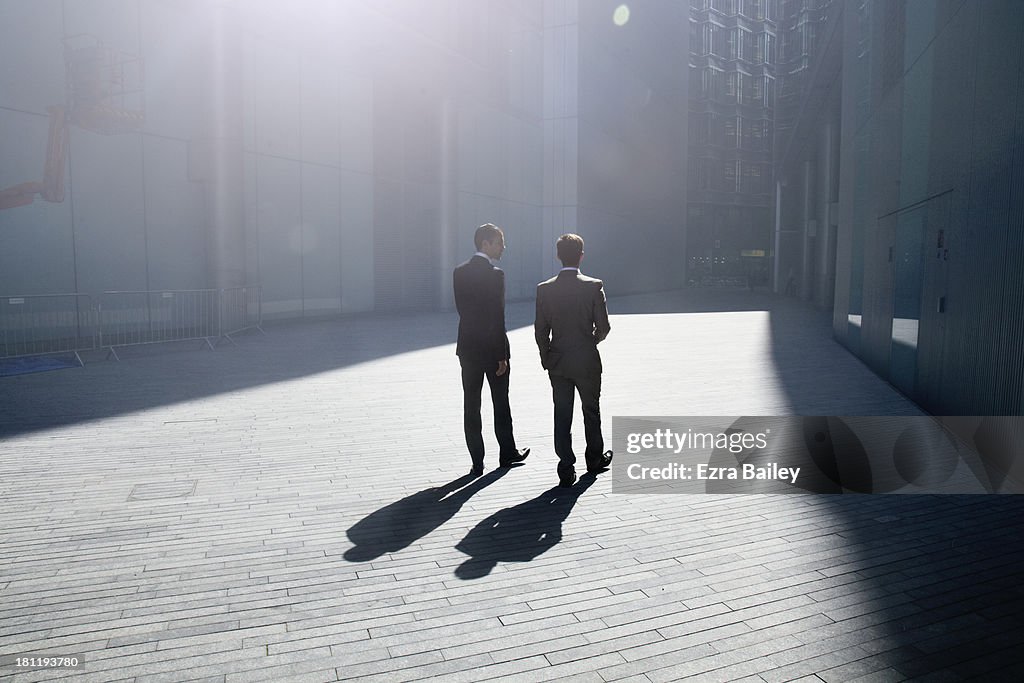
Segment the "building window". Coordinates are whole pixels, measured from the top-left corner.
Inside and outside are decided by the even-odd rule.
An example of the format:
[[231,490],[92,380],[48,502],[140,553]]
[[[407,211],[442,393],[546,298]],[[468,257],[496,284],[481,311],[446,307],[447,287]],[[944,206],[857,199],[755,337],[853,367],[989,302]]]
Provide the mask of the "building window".
[[709,114],[699,114],[691,118],[691,139],[694,144],[706,145],[709,141]]
[[743,104],[750,104],[753,92],[751,84],[752,80],[751,76],[747,74],[738,74],[737,81],[738,92],[737,93],[737,101]]
[[740,187],[739,191],[744,194],[753,194],[754,192],[752,185],[752,177],[755,165],[745,162],[740,170]]
[[740,34],[740,51],[739,58],[749,61],[759,61],[757,57],[758,40],[756,34],[750,31],[738,29]]
[[731,117],[723,119],[723,146],[734,148],[737,147],[737,119]]
[[714,68],[708,68],[703,71],[702,92],[706,97],[716,99],[721,96],[722,82],[722,71]]
[[741,135],[741,142],[740,146],[744,149],[749,150],[756,150],[753,137],[755,129],[758,125],[760,121],[753,121],[745,120],[741,118],[739,122]]
[[725,82],[725,99],[731,101],[736,101],[738,92],[738,74],[734,72],[726,74]]
[[739,191],[744,194],[763,194],[767,192],[768,167],[763,164],[746,162],[742,164],[740,178],[740,187]]
[[702,190],[706,190],[710,189],[710,160],[706,158],[698,158],[696,161],[696,165],[697,187]]
[[719,12],[725,15],[730,16],[736,14],[735,0],[712,0],[712,7]]
[[735,50],[735,31],[733,30],[709,24],[712,29],[712,47],[711,52],[716,55],[723,58],[733,58]]
[[816,39],[816,24],[808,24],[803,28],[806,29],[802,32],[803,44],[802,42],[803,54],[805,56],[813,55]]
[[765,120],[750,121],[747,127],[750,131],[749,140],[750,149],[754,151],[769,151],[770,133],[769,121]]
[[762,21],[765,20],[765,0],[743,0],[743,14],[748,17],[758,21]]
[[723,190],[727,192],[737,192],[737,164],[740,162],[733,160],[728,160],[723,163],[723,171],[724,185]]
[[755,62],[760,63],[773,64],[775,60],[774,55],[774,46],[773,37],[767,33],[762,33],[757,35],[757,40]]

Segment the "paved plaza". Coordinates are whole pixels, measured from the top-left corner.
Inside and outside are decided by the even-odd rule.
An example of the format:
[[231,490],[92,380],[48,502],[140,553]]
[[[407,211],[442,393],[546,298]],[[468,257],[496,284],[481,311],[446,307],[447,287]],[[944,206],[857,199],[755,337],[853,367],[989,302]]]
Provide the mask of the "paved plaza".
[[[0,378],[0,655],[79,655],[79,669],[0,671],[0,680],[25,681],[508,681],[889,681],[1024,680],[1024,498],[1019,496],[751,495],[613,495],[610,474],[583,477],[571,490],[556,487],[550,386],[540,367],[532,333],[533,303],[510,304],[511,402],[518,444],[534,450],[524,466],[499,471],[487,400],[484,413],[488,471],[468,482],[453,313],[395,314],[276,324],[212,351],[197,343],[123,350],[120,362],[89,357],[85,367]],[[601,348],[604,359],[603,408],[608,438],[613,415],[913,415],[921,412],[831,339],[831,316],[763,292],[690,290],[609,299],[612,332]]]

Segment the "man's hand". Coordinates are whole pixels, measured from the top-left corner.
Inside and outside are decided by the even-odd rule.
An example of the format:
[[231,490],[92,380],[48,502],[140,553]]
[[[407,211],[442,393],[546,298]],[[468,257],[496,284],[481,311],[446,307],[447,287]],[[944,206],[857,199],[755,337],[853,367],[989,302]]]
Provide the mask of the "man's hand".
[[497,376],[502,376],[507,372],[508,368],[508,363],[507,359],[499,361],[496,373]]

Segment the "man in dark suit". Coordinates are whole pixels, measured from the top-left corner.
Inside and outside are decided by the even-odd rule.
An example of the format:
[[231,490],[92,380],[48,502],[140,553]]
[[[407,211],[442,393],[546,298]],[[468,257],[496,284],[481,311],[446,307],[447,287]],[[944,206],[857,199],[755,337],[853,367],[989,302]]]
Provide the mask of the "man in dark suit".
[[513,434],[513,426],[508,398],[509,384],[509,344],[506,332],[504,312],[505,293],[504,272],[492,263],[500,259],[505,247],[503,231],[489,222],[477,228],[474,239],[477,251],[472,258],[456,267],[453,274],[454,298],[460,317],[456,352],[461,362],[464,397],[464,432],[472,463],[471,476],[483,475],[484,447],[481,416],[481,394],[484,376],[489,384],[493,406],[495,435],[499,444],[499,466],[506,467],[523,460],[529,455],[529,448],[517,449]]
[[601,360],[597,345],[607,337],[610,328],[603,281],[582,275],[579,270],[584,244],[580,235],[564,234],[557,241],[556,250],[563,267],[557,276],[538,285],[534,329],[543,368],[549,372],[554,402],[554,438],[556,454],[559,458],[558,472],[561,487],[569,487],[575,482],[575,456],[572,448],[571,431],[575,393],[579,392],[584,418],[586,445],[585,459],[588,473],[600,472],[609,466],[613,456],[612,451],[605,451],[600,418]]

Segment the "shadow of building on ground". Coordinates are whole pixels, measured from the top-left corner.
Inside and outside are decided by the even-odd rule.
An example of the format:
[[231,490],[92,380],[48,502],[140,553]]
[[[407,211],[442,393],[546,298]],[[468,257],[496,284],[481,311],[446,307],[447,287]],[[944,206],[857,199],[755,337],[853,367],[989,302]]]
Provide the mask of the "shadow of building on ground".
[[[408,353],[449,345],[454,369],[459,365],[454,352],[459,317],[454,311],[363,314],[326,319],[277,321],[265,326],[266,335],[248,334],[238,336],[236,345],[220,345],[212,352],[197,340],[119,347],[120,362],[104,359],[105,352],[84,352],[85,367],[74,366],[60,371],[0,376],[0,438],[97,420],[306,377]],[[523,311],[513,316],[513,310],[533,311],[533,303],[508,305],[509,318],[526,319]]]
[[814,638],[821,643],[831,640],[861,647],[866,658],[845,670],[833,669],[834,681],[876,671],[880,679],[939,677],[934,680],[1024,680],[1024,585],[1024,542],[1020,498],[1012,495],[849,495],[807,495],[810,515],[821,515],[821,527],[830,527],[831,537],[839,541],[826,565],[817,570],[832,577],[833,587],[810,597],[836,607],[825,612],[836,622],[816,629]]
[[455,547],[469,556],[455,571],[456,577],[466,580],[480,578],[489,574],[499,562],[530,562],[562,541],[562,526],[580,497],[596,480],[596,475],[588,473],[582,476],[572,488],[554,487],[528,501],[497,511],[477,524]]
[[[121,349],[122,363],[87,358],[85,368],[4,377],[0,400],[0,437],[9,438],[21,434],[91,421],[286,381],[439,346],[454,345],[458,323],[456,312],[414,312],[399,314],[369,314],[323,320],[282,321],[267,326],[267,336],[240,337],[238,345],[202,351],[198,342],[146,345]],[[771,311],[773,335],[783,340],[795,335],[819,343],[822,335],[830,336],[830,317],[795,300],[778,297],[764,291],[687,289],[611,298],[608,306],[612,315],[746,311]],[[804,364],[798,349],[800,342],[775,343],[777,371],[797,403],[807,380],[798,368]],[[508,332],[532,326],[535,309],[533,301],[510,302],[506,309]],[[458,367],[452,348],[452,367]]]
[[487,486],[501,479],[510,470],[500,467],[476,479],[467,474],[440,487],[432,487],[413,494],[377,510],[353,525],[346,533],[353,546],[343,556],[347,561],[360,562],[372,561],[386,554],[402,550],[425,536],[452,518],[471,497]]

